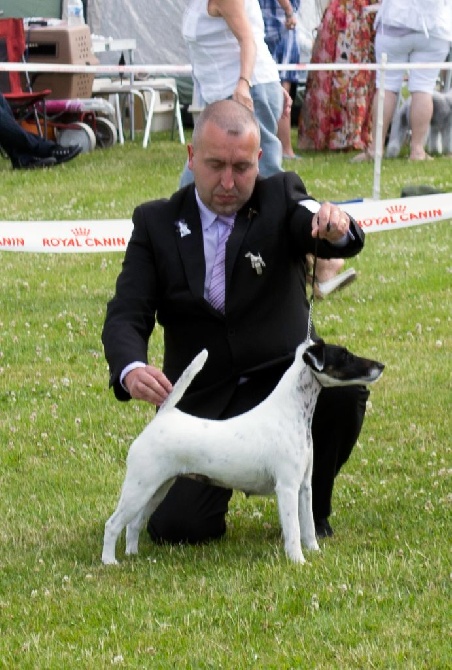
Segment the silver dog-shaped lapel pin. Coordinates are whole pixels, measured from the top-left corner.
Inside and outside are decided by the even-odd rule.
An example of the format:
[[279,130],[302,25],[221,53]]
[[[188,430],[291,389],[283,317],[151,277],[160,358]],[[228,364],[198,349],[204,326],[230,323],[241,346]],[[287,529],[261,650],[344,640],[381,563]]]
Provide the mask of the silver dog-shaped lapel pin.
[[182,239],[184,236],[191,234],[191,230],[189,229],[187,224],[184,219],[176,222],[176,227]]
[[262,258],[259,252],[257,256],[249,252],[245,255],[245,257],[250,258],[252,268],[255,270],[258,275],[262,275],[262,269],[265,267],[265,263]]

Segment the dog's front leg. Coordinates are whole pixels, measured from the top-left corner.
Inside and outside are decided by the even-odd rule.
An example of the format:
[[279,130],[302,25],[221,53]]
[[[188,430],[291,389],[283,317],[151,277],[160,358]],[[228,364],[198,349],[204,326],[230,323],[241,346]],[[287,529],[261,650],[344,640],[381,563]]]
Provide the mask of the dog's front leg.
[[298,509],[300,529],[300,535],[302,543],[310,550],[319,551],[320,549],[316,538],[314,521],[312,507],[312,492],[310,478],[309,481],[303,481],[300,487],[299,494],[299,505]]
[[285,546],[285,550],[288,557],[293,561],[297,563],[304,563],[305,561],[301,548],[300,537],[300,529],[298,513],[298,489],[293,486],[284,485],[277,483],[275,490],[277,497],[280,519]]
[[300,535],[302,543],[310,550],[319,550],[319,546],[317,542],[315,531],[315,525],[313,516],[312,501],[312,481],[313,459],[313,450],[312,439],[310,435],[307,436],[308,449],[307,462],[306,470],[299,490],[298,508],[298,512],[300,528]]

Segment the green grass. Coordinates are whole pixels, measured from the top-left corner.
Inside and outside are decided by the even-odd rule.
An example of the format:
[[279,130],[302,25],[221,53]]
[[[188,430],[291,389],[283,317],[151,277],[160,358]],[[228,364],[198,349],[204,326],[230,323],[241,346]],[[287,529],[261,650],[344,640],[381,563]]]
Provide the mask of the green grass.
[[[333,525],[337,534],[300,568],[289,563],[283,554],[275,498],[232,497],[226,539],[203,547],[155,547],[143,533],[138,558],[124,558],[124,539],[118,545],[119,568],[106,568],[99,564],[104,524],[116,505],[129,444],[153,414],[151,409],[139,403],[119,404],[107,387],[107,369],[99,339],[107,300],[112,293],[123,255],[117,253],[45,255],[1,252],[0,378],[0,668],[28,670],[128,668],[262,669],[450,669],[450,497],[451,222],[368,235],[364,252],[350,263],[360,272],[358,282],[314,307],[318,331],[330,342],[344,342],[354,351],[386,362],[385,375],[374,389],[361,438],[335,487]],[[68,164],[47,172],[12,172],[7,161],[1,161],[0,219],[129,218],[135,205],[145,200],[169,195],[176,187],[186,149],[164,135],[155,135],[147,151],[137,143],[84,155]],[[310,192],[320,199],[345,199],[372,195],[372,165],[349,165],[349,155],[311,154],[295,164]],[[413,164],[403,158],[383,163],[382,197],[398,197],[403,185],[426,184],[452,192],[451,159],[437,157],[433,162]],[[161,333],[152,340],[152,355],[158,364],[162,355]]]

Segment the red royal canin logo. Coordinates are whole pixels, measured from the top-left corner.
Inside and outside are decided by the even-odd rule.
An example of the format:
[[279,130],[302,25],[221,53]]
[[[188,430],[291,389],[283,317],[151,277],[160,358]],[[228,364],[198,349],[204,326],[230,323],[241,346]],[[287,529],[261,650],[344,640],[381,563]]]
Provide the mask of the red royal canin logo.
[[72,234],[77,237],[80,236],[87,237],[89,236],[91,231],[90,228],[86,228],[80,227],[79,228],[75,228],[71,229]]

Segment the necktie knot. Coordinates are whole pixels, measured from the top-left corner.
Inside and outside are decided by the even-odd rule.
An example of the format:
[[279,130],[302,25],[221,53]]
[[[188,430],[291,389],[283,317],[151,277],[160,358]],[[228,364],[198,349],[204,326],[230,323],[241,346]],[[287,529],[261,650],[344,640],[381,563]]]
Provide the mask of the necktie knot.
[[234,225],[235,217],[236,216],[217,216],[215,220],[222,227],[226,227],[231,231]]

